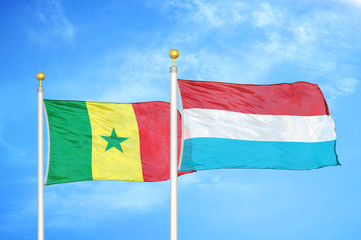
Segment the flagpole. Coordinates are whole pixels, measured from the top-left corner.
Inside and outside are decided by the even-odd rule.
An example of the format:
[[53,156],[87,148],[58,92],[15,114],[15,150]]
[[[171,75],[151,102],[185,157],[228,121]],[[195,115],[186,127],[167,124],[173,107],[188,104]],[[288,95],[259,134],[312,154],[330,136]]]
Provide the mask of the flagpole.
[[177,86],[177,76],[178,70],[175,64],[175,59],[179,56],[179,52],[175,49],[173,49],[169,52],[169,56],[173,59],[173,66],[170,67],[170,80],[171,84],[170,99],[170,132],[170,240],[178,240],[178,225],[177,202],[177,180],[178,172],[177,149]]
[[45,75],[40,71],[36,76],[39,81],[40,81],[40,85],[37,89],[38,101],[38,240],[44,240],[44,186],[43,182],[44,176],[44,162],[43,139],[43,94],[44,90],[41,85],[43,79],[44,81]]

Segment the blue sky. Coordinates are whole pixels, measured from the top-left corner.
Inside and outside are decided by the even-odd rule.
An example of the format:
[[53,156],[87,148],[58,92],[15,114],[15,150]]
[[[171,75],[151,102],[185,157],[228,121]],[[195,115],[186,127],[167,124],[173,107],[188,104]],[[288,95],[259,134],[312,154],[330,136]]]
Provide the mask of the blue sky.
[[[115,1],[47,1],[16,1],[0,2],[0,23],[2,35],[0,39],[0,66],[2,78],[0,82],[0,233],[0,239],[36,239],[37,223],[37,87],[36,72],[43,71],[47,77],[43,82],[45,98],[54,99],[130,102],[161,100],[169,102],[169,67],[171,63],[168,53],[170,49],[177,48],[180,54],[177,64],[179,71],[178,77],[184,79],[260,84],[305,81],[319,84],[327,100],[336,125],[338,155],[342,166],[308,171],[261,170],[210,170],[179,177],[179,240],[205,239],[301,240],[308,239],[361,239],[361,145],[359,141],[361,132],[361,69],[361,0],[249,1],[226,0],[222,1],[191,0]],[[97,181],[45,186],[45,239],[153,239],[160,240],[169,238],[169,182],[147,183]]]

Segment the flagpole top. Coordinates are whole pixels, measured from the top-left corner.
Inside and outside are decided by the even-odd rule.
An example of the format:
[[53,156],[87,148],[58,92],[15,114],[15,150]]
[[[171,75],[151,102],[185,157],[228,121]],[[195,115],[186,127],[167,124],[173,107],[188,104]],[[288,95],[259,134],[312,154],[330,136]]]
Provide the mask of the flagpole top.
[[171,51],[170,49],[169,55],[171,59],[172,57],[173,61],[173,66],[175,66],[175,59],[177,59],[179,55],[179,54],[178,50],[174,49],[172,49]]
[[41,72],[40,72],[38,73],[37,73],[36,77],[40,82],[40,88],[41,86],[42,81],[45,79],[45,74]]

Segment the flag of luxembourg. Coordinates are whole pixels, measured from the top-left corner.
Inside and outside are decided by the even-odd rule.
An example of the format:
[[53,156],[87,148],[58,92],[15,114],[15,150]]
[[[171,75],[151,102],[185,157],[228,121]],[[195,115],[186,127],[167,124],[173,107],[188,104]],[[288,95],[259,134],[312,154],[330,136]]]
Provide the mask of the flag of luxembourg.
[[257,85],[249,85],[214,82],[178,80],[182,104],[183,144],[183,150],[180,171],[215,169],[226,168],[249,168],[303,170],[314,169],[323,167],[340,165],[335,150],[336,136],[333,118],[329,113],[328,106],[318,85],[305,82],[298,82],[291,84]]

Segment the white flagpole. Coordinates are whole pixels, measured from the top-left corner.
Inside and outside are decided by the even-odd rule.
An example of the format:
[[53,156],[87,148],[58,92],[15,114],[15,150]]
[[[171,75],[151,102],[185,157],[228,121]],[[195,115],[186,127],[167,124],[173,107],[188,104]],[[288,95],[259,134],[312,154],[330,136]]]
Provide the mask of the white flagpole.
[[171,84],[170,99],[170,157],[170,240],[178,240],[178,228],[177,199],[177,180],[178,172],[177,149],[177,86],[177,74],[178,70],[175,64],[175,59],[179,56],[179,52],[175,49],[173,49],[169,52],[169,56],[173,59],[173,66],[170,67],[170,80]]
[[44,162],[43,139],[43,94],[44,90],[41,84],[45,77],[44,73],[39,72],[36,77],[40,81],[40,85],[37,89],[38,101],[38,240],[44,240],[44,185],[43,181],[44,177]]

